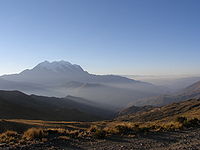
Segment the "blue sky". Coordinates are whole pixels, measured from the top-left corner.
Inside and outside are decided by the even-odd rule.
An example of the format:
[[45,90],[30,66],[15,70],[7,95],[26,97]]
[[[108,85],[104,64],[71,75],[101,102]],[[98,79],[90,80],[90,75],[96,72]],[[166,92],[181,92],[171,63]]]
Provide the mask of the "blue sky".
[[103,74],[139,74],[143,75],[196,74],[200,74],[200,1],[198,0],[16,0],[0,0],[0,74],[14,73],[19,72],[27,68],[32,68],[38,63],[45,60],[53,61],[56,60],[65,60],[76,64],[80,64],[84,69],[92,73]]

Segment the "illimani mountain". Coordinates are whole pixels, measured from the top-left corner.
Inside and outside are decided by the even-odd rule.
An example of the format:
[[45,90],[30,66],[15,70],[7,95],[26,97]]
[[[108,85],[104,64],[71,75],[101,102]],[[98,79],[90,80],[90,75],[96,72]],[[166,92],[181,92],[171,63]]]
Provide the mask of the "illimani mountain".
[[149,83],[134,80],[124,77],[113,75],[97,75],[91,74],[86,71],[79,66],[65,61],[60,61],[50,62],[46,61],[39,64],[32,69],[25,70],[18,74],[6,75],[0,77],[0,82],[3,82],[5,84],[0,85],[0,89],[5,90],[19,90],[28,94],[33,94],[47,96],[64,97],[70,95],[83,98],[95,102],[102,104],[106,107],[115,108],[126,106],[129,103],[138,99],[157,95],[162,94],[166,92],[166,90],[162,88]]
[[52,97],[48,97],[33,95],[28,95],[18,91],[0,91],[0,118],[3,119],[29,119],[50,120],[54,120],[77,121],[93,121],[111,118],[113,116],[113,112],[109,111],[105,109],[102,109],[96,106],[95,107],[93,103],[86,103],[86,100],[74,97],[58,98]]
[[83,82],[100,83],[104,82],[107,83],[126,83],[137,82],[135,81],[124,77],[108,75],[104,76],[99,76],[90,74],[82,69],[79,65],[68,63],[70,62],[62,61],[56,61],[51,63],[47,61],[46,61],[37,65],[37,66],[30,70],[28,69],[23,71],[19,74],[9,75],[5,75],[1,77],[10,81],[25,82],[26,82],[49,85],[54,84],[60,84],[64,81],[65,83],[73,81]]

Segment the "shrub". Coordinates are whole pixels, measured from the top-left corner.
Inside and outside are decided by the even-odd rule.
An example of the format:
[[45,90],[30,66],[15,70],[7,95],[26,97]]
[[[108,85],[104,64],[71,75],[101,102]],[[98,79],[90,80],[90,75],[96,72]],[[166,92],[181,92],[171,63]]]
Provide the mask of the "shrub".
[[80,131],[78,130],[74,130],[72,131],[68,131],[68,133],[66,133],[69,137],[73,138],[77,138],[79,135]]
[[69,132],[69,131],[63,128],[50,128],[45,131],[47,131],[49,135],[54,135],[59,134],[60,135],[64,135]]
[[93,134],[94,137],[100,139],[102,139],[106,137],[106,131],[103,130],[103,129],[100,129],[96,130]]
[[90,135],[94,137],[95,138],[101,139],[105,138],[106,134],[106,131],[100,127],[94,126],[95,125],[92,126],[87,130],[89,134]]
[[113,127],[108,128],[104,128],[107,129],[108,133],[115,134],[127,135],[139,133],[145,133],[149,131],[150,129],[150,127],[144,126],[142,126],[142,127],[137,124],[133,124],[130,123],[126,124],[120,124]]
[[0,135],[0,142],[8,142],[15,141],[16,137],[17,139],[18,137],[19,136],[17,132],[13,131],[7,131],[1,134]]
[[134,124],[133,129],[135,132],[140,132],[141,130],[140,126],[138,124]]
[[119,125],[115,126],[115,127],[119,134],[128,134],[132,132],[133,132],[133,128],[128,126],[129,125]]
[[192,119],[188,121],[192,126],[198,126],[200,122],[200,120],[196,118]]
[[188,120],[183,123],[183,126],[186,127],[195,127],[199,125],[200,121],[196,118],[193,119],[189,120]]
[[28,130],[24,132],[23,137],[24,138],[28,140],[33,139],[42,139],[42,138],[47,136],[47,133],[41,128],[32,128],[28,129]]
[[65,140],[67,141],[70,140],[70,137],[66,136],[59,136],[58,139]]
[[113,135],[114,134],[118,134],[120,132],[114,127],[105,127],[104,130],[107,134]]
[[176,121],[183,124],[183,123],[187,121],[187,118],[185,117],[177,117]]
[[139,127],[138,132],[143,133],[149,132],[150,129],[147,127],[143,127],[141,128],[140,129]]
[[183,127],[183,123],[182,123],[175,121],[170,121],[172,122],[167,122],[163,124],[159,125],[161,126],[161,132],[162,130],[165,131],[173,131],[179,129],[181,129]]
[[91,126],[88,130],[88,132],[96,132],[98,129],[98,127],[96,126]]

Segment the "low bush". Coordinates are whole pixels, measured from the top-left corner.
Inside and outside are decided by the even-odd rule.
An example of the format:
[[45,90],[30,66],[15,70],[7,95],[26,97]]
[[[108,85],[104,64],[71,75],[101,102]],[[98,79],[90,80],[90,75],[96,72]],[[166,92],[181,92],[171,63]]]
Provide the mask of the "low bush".
[[66,136],[59,136],[58,139],[67,141],[70,140],[70,137]]
[[177,130],[182,129],[183,125],[182,123],[175,121],[169,121],[171,122],[162,123],[164,124],[160,125],[161,129],[160,127],[161,131],[173,131],[179,129]]
[[2,143],[6,142],[4,143],[15,141],[18,137],[19,136],[17,132],[13,131],[7,131],[1,134],[0,135],[0,142]]
[[137,129],[139,130],[135,131],[141,133],[146,133],[150,131],[150,128],[148,127],[141,127]]
[[98,129],[98,127],[93,125],[86,131],[91,132],[96,132]]
[[120,134],[129,134],[135,130],[132,129],[134,128],[127,125],[118,125],[116,126],[115,127],[115,128],[118,132]]
[[187,121],[187,118],[185,117],[177,117],[176,120],[178,122],[183,124],[183,123]]
[[108,133],[102,128],[94,125],[90,127],[87,131],[87,133],[91,136],[95,138],[102,139],[106,137],[106,133]]
[[100,139],[102,139],[106,137],[106,131],[102,129],[98,129],[93,133],[93,137]]
[[41,139],[47,136],[48,135],[47,132],[43,131],[45,130],[41,128],[32,128],[28,129],[28,130],[24,132],[23,137],[24,138],[28,140],[33,139]]
[[69,131],[66,133],[68,137],[69,136],[71,138],[78,138],[79,136],[80,131],[78,130],[72,130],[74,131]]
[[69,132],[67,129],[61,128],[50,128],[45,131],[47,131],[49,135],[54,135],[59,134],[60,136],[64,135]]
[[192,119],[191,119],[184,122],[183,125],[185,127],[189,127],[187,128],[192,127],[196,127],[200,125],[200,120],[196,118]]

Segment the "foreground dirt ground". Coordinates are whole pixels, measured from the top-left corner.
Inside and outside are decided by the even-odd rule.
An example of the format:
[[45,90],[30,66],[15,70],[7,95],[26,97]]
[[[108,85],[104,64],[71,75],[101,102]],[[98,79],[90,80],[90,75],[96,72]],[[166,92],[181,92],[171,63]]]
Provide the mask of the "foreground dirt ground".
[[196,130],[191,130],[178,132],[174,132],[156,133],[149,133],[146,135],[139,135],[136,137],[129,138],[115,139],[116,138],[106,140],[90,142],[81,142],[75,143],[73,144],[75,149],[84,149],[109,150],[132,150],[161,150],[196,150],[200,149],[200,129],[194,129]]
[[184,131],[165,132],[149,133],[130,137],[126,136],[120,138],[118,137],[112,137],[101,140],[89,139],[81,139],[83,140],[77,139],[52,139],[51,141],[45,142],[30,142],[29,144],[23,145],[18,145],[12,146],[0,144],[0,149],[3,150],[19,150],[17,149],[24,150],[59,150],[199,150],[200,148],[200,130],[199,128],[197,129],[191,129]]

